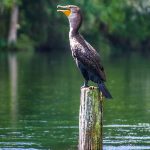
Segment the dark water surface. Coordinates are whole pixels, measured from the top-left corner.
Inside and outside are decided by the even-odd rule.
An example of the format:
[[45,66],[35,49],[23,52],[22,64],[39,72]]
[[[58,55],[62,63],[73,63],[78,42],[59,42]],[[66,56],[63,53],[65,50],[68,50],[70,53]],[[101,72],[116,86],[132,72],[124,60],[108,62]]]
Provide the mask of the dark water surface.
[[[82,78],[67,50],[67,54],[59,54],[56,58],[56,53],[33,53],[21,52],[16,54],[8,53],[0,53],[0,149],[8,150],[18,149],[32,149],[69,150],[76,150],[78,142],[78,123],[79,103],[80,87],[82,83]],[[114,98],[112,101],[105,101],[104,105],[104,150],[150,150],[150,63],[149,59],[134,56],[117,59],[110,59],[104,60],[104,65],[106,69],[108,80],[107,84]]]

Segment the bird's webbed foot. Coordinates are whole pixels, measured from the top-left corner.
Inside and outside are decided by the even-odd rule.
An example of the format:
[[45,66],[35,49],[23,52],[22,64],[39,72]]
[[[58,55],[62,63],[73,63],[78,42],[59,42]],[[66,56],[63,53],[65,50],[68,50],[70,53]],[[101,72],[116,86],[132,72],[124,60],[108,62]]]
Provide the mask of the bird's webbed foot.
[[84,88],[89,87],[88,85],[88,81],[84,81],[84,83],[82,87],[80,88]]

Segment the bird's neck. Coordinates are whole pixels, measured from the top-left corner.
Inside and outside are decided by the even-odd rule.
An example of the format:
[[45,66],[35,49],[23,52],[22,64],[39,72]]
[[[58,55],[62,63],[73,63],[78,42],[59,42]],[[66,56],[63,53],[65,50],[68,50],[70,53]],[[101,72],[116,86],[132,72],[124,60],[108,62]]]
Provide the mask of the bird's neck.
[[69,27],[70,25],[69,37],[73,37],[77,35],[79,35],[79,29],[81,25],[82,21],[82,20],[81,16],[77,15],[79,16],[73,16],[69,18]]
[[79,33],[78,29],[76,29],[70,26],[69,37],[72,38],[70,37],[74,37],[78,35],[79,35]]

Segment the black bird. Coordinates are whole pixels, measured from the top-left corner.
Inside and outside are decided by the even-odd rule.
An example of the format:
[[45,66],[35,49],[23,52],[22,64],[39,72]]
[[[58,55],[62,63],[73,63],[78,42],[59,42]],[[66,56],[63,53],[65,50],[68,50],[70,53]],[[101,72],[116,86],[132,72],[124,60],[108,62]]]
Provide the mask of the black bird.
[[62,9],[56,11],[62,12],[67,16],[69,21],[70,27],[69,35],[70,45],[72,53],[72,55],[76,62],[77,66],[81,72],[85,80],[84,83],[83,87],[88,87],[88,81],[90,80],[98,84],[98,87],[99,89],[106,98],[112,98],[111,94],[109,92],[106,87],[104,83],[106,80],[104,69],[101,63],[100,57],[96,50],[85,40],[84,39],[79,32],[79,29],[82,23],[82,16],[80,8],[77,6],[73,5],[61,6],[59,5],[56,7]]

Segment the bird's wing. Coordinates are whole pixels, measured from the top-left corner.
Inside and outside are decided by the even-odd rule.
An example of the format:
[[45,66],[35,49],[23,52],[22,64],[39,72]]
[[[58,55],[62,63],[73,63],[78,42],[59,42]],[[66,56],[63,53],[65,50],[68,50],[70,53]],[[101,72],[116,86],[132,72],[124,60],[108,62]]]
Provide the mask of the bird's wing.
[[82,47],[80,46],[78,50],[75,52],[77,52],[76,54],[76,58],[81,62],[90,70],[94,71],[100,76],[103,81],[106,81],[106,77],[105,74],[104,69],[101,63],[99,54],[97,52],[90,44],[85,41],[84,46],[82,42]]

